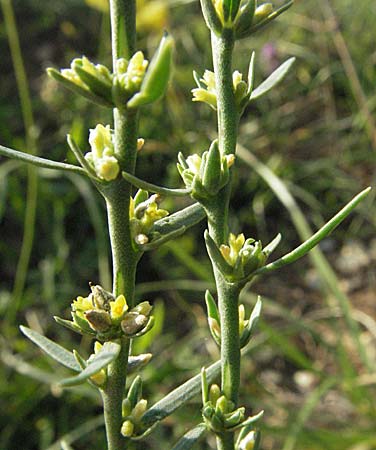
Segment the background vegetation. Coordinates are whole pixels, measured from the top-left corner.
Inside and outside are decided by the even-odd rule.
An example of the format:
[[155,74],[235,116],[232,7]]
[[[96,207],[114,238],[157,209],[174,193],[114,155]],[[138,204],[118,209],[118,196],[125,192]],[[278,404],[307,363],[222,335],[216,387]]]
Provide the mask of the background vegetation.
[[[376,52],[374,30],[376,4],[371,0],[297,0],[293,8],[262,33],[237,45],[236,67],[245,72],[251,51],[256,49],[259,80],[268,75],[278,63],[294,55],[298,60],[288,78],[275,90],[248,110],[242,121],[237,175],[233,191],[233,230],[268,241],[281,229],[283,236],[280,254],[295,246],[305,236],[318,227],[366,185],[374,185],[376,168]],[[310,258],[250,285],[243,301],[251,308],[258,293],[264,297],[264,311],[258,334],[252,340],[243,363],[242,400],[253,412],[265,409],[263,450],[376,450],[376,284],[375,191],[365,202]],[[93,388],[62,390],[55,384],[66,372],[20,335],[17,324],[26,324],[70,347],[78,346],[82,353],[90,353],[90,341],[79,339],[55,324],[52,315],[68,316],[71,299],[88,291],[87,280],[110,286],[107,237],[104,204],[85,179],[44,170],[30,170],[22,163],[0,159],[0,248],[1,380],[0,449],[59,450],[58,439],[67,434],[75,449],[104,448],[104,434],[100,414],[100,400]],[[0,23],[0,143],[6,146],[26,150],[60,161],[73,161],[64,139],[69,131],[85,149],[89,129],[100,122],[109,124],[112,117],[58,86],[44,74],[46,66],[67,67],[73,57],[84,55],[101,62],[110,63],[109,19],[105,0],[74,0],[41,2],[34,0],[13,0],[34,117],[22,115],[22,79],[17,83],[8,41],[15,42],[3,19]],[[203,292],[214,283],[202,239],[203,226],[197,226],[183,237],[144,257],[138,277],[138,297],[155,302],[158,320],[153,332],[136,342],[136,352],[149,350],[155,356],[144,372],[147,397],[151,403],[219,356],[206,327]],[[149,55],[158,43],[161,26],[170,30],[176,40],[175,71],[167,98],[157,103],[140,125],[146,142],[138,163],[138,176],[158,184],[179,185],[175,163],[178,150],[187,154],[203,150],[214,135],[214,117],[205,105],[191,104],[192,70],[211,68],[209,42],[197,2],[182,0],[140,0],[139,46]],[[164,422],[148,439],[144,448],[166,449],[190,426],[200,421],[199,399]],[[29,263],[26,249],[21,264],[19,259],[24,234],[32,247]],[[183,200],[167,200],[163,207],[175,211]],[[213,442],[206,442],[201,449],[213,448]],[[7,1],[1,0],[3,18]]]

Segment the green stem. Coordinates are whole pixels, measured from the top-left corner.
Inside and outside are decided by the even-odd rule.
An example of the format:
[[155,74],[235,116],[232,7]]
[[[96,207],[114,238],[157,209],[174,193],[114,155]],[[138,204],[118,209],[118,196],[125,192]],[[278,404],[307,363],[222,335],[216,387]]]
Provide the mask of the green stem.
[[[239,314],[238,310],[239,288],[226,282],[219,271],[213,266],[217,289],[218,302],[221,324],[221,388],[224,395],[237,406],[240,378]],[[235,154],[238,124],[239,119],[234,96],[232,77],[232,54],[234,46],[234,39],[232,30],[224,30],[221,36],[212,33],[211,38],[212,42],[213,62],[216,83],[217,99],[218,131],[219,147],[222,154]],[[208,226],[210,235],[218,246],[226,242],[228,237],[228,214],[231,189],[231,180],[216,197],[212,199],[205,207],[208,218]],[[234,433],[224,433],[217,436],[217,445],[219,450],[234,450]]]
[[[103,190],[103,194],[106,200],[112,256],[113,272],[113,291],[114,295],[124,294],[130,309],[134,304],[134,297],[136,269],[140,254],[133,246],[130,225],[129,209],[131,192],[131,185],[120,177]],[[107,383],[102,393],[108,450],[124,450],[125,442],[120,433],[122,422],[122,402],[125,392],[128,358],[130,351],[130,340],[124,337],[121,341],[121,352],[115,361],[109,365]],[[112,43],[113,67],[115,72],[117,59],[122,57],[129,58],[135,52],[136,36],[136,4],[135,0],[110,0],[111,31]],[[121,111],[114,108],[114,127],[115,155],[122,170],[134,175],[137,153],[138,121],[138,111]]]
[[226,28],[220,37],[213,33],[211,35],[213,57],[213,63],[215,75],[217,98],[218,131],[219,147],[223,154],[235,154],[236,146],[239,117],[235,101],[232,77],[232,55],[234,47],[234,39],[232,30]]
[[124,440],[122,437],[120,432],[122,424],[122,413],[121,415],[122,402],[125,392],[126,370],[128,359],[130,343],[129,339],[123,338],[121,344],[121,349],[119,355],[115,361],[107,367],[107,381],[106,388],[101,391],[103,403],[105,425],[108,448],[107,450],[123,450],[125,447]]
[[[26,138],[26,145],[32,155],[37,152],[37,145],[34,133],[35,125],[26,73],[23,62],[16,22],[11,0],[2,0],[1,3],[13,64],[16,77]],[[27,192],[22,245],[20,255],[17,266],[13,290],[13,300],[7,314],[8,323],[13,321],[18,309],[24,288],[34,239],[37,199],[37,194],[38,182],[36,169],[30,165],[27,170]]]

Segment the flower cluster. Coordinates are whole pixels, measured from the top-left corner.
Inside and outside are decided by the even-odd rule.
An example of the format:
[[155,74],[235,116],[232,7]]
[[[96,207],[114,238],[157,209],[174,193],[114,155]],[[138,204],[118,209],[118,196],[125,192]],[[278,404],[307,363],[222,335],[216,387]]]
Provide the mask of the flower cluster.
[[228,244],[221,244],[219,249],[207,231],[205,233],[205,239],[209,254],[213,262],[223,274],[229,282],[245,282],[249,280],[253,273],[259,268],[265,265],[266,260],[270,253],[269,248],[262,249],[261,241],[255,241],[253,238],[245,239],[244,234],[236,235],[229,233]]
[[[198,87],[193,89],[192,90],[193,97],[192,101],[198,101],[206,103],[214,109],[218,108],[217,107],[217,96],[215,76],[214,72],[207,70],[205,70],[202,78],[199,78],[196,73],[194,74],[196,83]],[[238,71],[234,71],[232,79],[233,79],[233,88],[235,96],[236,102],[239,105],[245,96],[247,92],[248,87],[246,82],[242,80],[242,74]]]
[[121,429],[121,434],[125,437],[130,438],[143,432],[142,421],[142,417],[147,409],[147,400],[142,398],[142,380],[140,376],[137,376],[132,383],[127,393],[127,397],[123,399],[122,406],[122,413],[123,423]]
[[114,154],[114,140],[113,133],[109,125],[105,126],[99,123],[95,128],[90,130],[89,139],[91,150],[90,152],[86,153],[85,158],[93,168],[96,174],[101,180],[108,181],[116,179],[119,173],[120,169],[118,162]]
[[116,65],[116,76],[125,92],[132,94],[139,91],[148,65],[148,61],[144,57],[143,53],[141,51],[137,51],[132,57],[129,61],[123,58],[118,59]]
[[178,156],[179,162],[177,165],[179,172],[186,186],[192,190],[192,196],[198,200],[203,200],[217,194],[227,183],[229,179],[229,168],[233,165],[235,158],[234,154],[226,155],[221,155],[216,139],[211,145],[208,151],[205,151],[201,156],[197,154],[190,155],[186,159],[180,152]]
[[148,192],[140,189],[136,194],[135,197],[130,199],[130,222],[133,239],[137,245],[145,245],[150,241],[149,233],[155,222],[167,216],[170,213],[166,210],[159,208],[159,204],[162,198],[158,194],[154,194],[149,197]]
[[69,69],[58,70],[51,68],[47,69],[48,74],[71,90],[100,105],[112,108],[116,107],[121,109],[128,108],[135,108],[155,101],[163,95],[167,87],[171,70],[173,43],[172,38],[166,35],[162,39],[150,65],[141,51],[136,52],[129,60],[120,57],[116,62],[114,74],[106,66],[99,64],[94,64],[85,56],[73,60]]
[[120,295],[115,298],[112,294],[106,291],[100,285],[91,285],[91,293],[86,297],[78,296],[72,303],[72,314],[73,322],[59,320],[60,323],[82,334],[88,334],[96,337],[100,340],[105,341],[117,338],[123,335],[134,337],[140,336],[146,333],[153,325],[155,319],[151,316],[152,306],[146,301],[142,302],[130,310],[125,299],[124,295]]

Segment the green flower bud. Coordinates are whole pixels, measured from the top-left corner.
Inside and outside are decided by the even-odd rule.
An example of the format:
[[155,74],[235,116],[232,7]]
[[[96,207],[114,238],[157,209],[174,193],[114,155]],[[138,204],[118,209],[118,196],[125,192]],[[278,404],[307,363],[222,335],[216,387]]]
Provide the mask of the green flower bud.
[[210,386],[209,395],[209,399],[210,401],[213,405],[216,404],[221,395],[221,391],[219,386],[217,384],[213,384]]
[[130,401],[128,398],[124,398],[122,404],[122,417],[124,418],[128,417],[131,413],[132,409],[132,406]]
[[141,399],[142,395],[142,388],[143,384],[141,376],[137,376],[133,381],[128,391],[127,395],[128,401],[129,399],[131,406],[132,410]]

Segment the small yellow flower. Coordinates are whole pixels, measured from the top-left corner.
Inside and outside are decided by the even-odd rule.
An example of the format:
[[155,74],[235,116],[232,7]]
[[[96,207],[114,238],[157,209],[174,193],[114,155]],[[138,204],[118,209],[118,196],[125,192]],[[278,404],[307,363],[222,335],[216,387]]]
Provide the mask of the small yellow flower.
[[111,313],[111,319],[116,320],[122,319],[124,315],[127,311],[128,310],[128,306],[125,298],[124,295],[119,295],[116,299],[115,301],[111,301],[110,303]]
[[73,300],[72,307],[73,311],[82,312],[87,311],[93,309],[92,296],[91,294],[87,297],[78,296],[76,300]]

